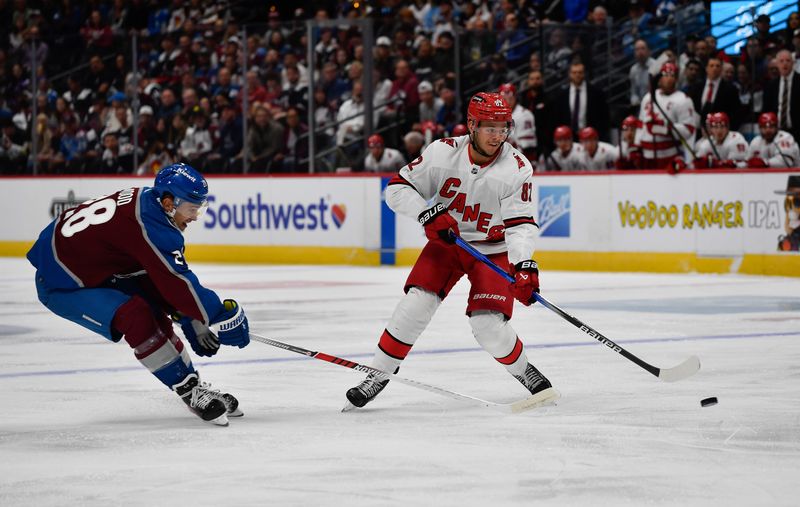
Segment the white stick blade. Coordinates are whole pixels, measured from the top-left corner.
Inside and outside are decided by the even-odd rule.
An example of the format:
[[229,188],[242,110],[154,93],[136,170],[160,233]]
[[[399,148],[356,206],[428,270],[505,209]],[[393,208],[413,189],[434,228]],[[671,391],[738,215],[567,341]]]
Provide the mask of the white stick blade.
[[666,382],[675,382],[689,377],[693,375],[699,370],[701,365],[698,356],[692,356],[682,363],[674,367],[666,369],[660,369],[658,377]]
[[539,392],[534,395],[511,404],[511,412],[515,414],[543,406],[555,404],[555,401],[560,398],[560,393],[555,389],[551,387]]

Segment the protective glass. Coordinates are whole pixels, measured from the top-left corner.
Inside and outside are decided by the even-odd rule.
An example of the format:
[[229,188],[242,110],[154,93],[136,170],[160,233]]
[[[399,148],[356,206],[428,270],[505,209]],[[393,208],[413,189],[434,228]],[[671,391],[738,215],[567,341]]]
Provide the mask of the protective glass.
[[191,219],[198,219],[204,214],[208,207],[208,202],[204,201],[202,204],[198,204],[182,200],[183,199],[175,199],[175,212]]

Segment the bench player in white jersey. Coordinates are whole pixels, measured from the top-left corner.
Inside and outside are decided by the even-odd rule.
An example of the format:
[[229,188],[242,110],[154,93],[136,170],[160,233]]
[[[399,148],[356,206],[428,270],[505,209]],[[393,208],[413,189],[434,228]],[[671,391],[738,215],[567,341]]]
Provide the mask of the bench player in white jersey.
[[512,109],[512,118],[514,122],[514,127],[508,141],[523,153],[527,157],[529,161],[536,161],[536,154],[537,142],[535,120],[533,113],[528,109],[518,103],[516,95],[517,90],[515,85],[511,83],[504,83],[499,88],[499,92]]
[[[396,372],[446,296],[460,278],[467,274],[471,286],[466,310],[475,340],[543,403],[559,396],[544,375],[529,363],[522,342],[510,324],[515,297],[527,306],[534,301],[534,292],[539,290],[538,269],[532,258],[538,227],[534,220],[532,165],[522,154],[506,142],[513,124],[510,107],[499,94],[480,92],[470,99],[467,114],[469,135],[460,137],[441,139],[430,144],[420,157],[403,167],[386,188],[386,202],[395,212],[419,220],[428,239],[404,286],[405,292],[380,338],[371,365],[386,372]],[[364,406],[383,390],[390,380],[370,375],[358,385],[348,390],[346,410]],[[453,243],[450,232],[458,234],[500,266],[510,266],[516,281],[511,285],[480,261]]]
[[657,104],[653,103],[652,93],[646,94],[641,103],[639,118],[643,126],[639,131],[638,143],[642,150],[644,169],[659,169],[670,168],[680,156],[678,147],[684,144],[691,146],[698,122],[692,101],[682,92],[676,89],[678,69],[674,63],[666,62],[661,68],[658,86],[655,92]]
[[641,127],[641,124],[635,116],[630,115],[624,119],[621,125],[621,138],[618,150],[619,155],[615,163],[615,169],[642,169],[642,158],[641,149],[636,143],[637,130]]
[[551,153],[547,160],[546,166],[549,171],[559,171],[564,172],[585,170],[585,165],[584,150],[582,146],[573,142],[573,133],[571,128],[567,126],[559,126],[554,131],[553,139],[556,147]]
[[599,141],[599,133],[592,127],[585,127],[579,131],[579,140],[584,150],[584,166],[586,170],[593,171],[600,171],[613,169],[616,161],[619,157],[619,152],[617,148],[611,144]]
[[383,137],[379,134],[373,134],[368,138],[367,143],[369,152],[365,158],[364,165],[365,171],[378,172],[396,172],[405,162],[403,155],[398,150],[391,148],[386,148]]
[[697,157],[693,163],[695,169],[718,168],[742,168],[747,166],[748,144],[745,138],[738,132],[729,130],[730,121],[726,112],[708,113],[706,120],[710,137],[698,141],[695,151]]
[[769,168],[797,167],[800,162],[800,149],[792,135],[785,131],[779,130],[777,115],[771,111],[760,115],[758,122],[761,135],[757,136],[751,141],[748,154],[747,166],[753,168]]

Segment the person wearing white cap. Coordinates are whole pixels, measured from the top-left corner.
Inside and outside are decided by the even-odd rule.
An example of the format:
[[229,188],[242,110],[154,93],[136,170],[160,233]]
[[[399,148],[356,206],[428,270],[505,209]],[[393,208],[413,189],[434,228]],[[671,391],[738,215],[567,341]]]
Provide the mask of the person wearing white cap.
[[442,99],[434,95],[432,84],[428,81],[422,81],[417,88],[420,97],[419,112],[419,122],[430,121],[436,121],[436,117],[439,110],[440,110],[444,103]]

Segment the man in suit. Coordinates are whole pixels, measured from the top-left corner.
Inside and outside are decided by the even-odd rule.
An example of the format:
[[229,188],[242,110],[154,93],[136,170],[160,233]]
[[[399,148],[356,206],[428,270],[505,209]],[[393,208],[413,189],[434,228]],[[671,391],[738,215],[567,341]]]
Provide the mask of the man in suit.
[[779,70],[779,77],[767,83],[764,92],[763,112],[773,112],[778,116],[779,129],[791,133],[794,138],[798,140],[800,133],[800,74],[794,72],[794,61],[791,54],[788,50],[781,50],[777,54],[775,59]]
[[607,141],[609,133],[609,112],[604,93],[588,83],[585,79],[585,68],[583,63],[571,63],[569,70],[569,84],[558,93],[550,105],[550,114],[548,115],[552,125],[566,125],[571,127],[573,134],[588,126],[595,128],[602,140]]
[[701,119],[705,119],[708,114],[720,112],[726,113],[730,119],[730,126],[731,130],[737,130],[741,122],[741,104],[738,92],[734,85],[722,78],[722,61],[716,56],[710,56],[706,65],[706,78],[690,87],[688,91],[688,95],[694,103],[694,108],[700,115]]

